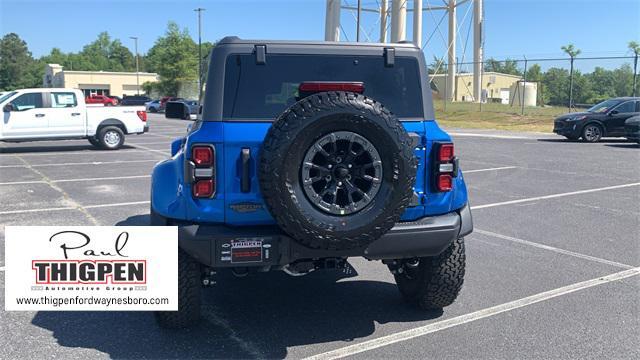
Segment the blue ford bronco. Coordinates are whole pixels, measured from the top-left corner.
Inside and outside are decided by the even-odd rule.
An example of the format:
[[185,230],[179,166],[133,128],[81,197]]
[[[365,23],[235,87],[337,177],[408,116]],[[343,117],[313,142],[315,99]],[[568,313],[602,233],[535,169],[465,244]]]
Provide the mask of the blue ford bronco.
[[[465,184],[450,137],[435,123],[432,97],[423,52],[411,44],[370,44],[246,40],[227,36],[212,49],[201,113],[185,135],[171,144],[172,157],[156,165],[152,174],[150,218],[153,225],[179,227],[179,311],[155,313],[160,326],[176,328],[189,326],[199,321],[201,288],[214,283],[213,276],[224,268],[239,276],[278,269],[297,277],[318,269],[346,267],[349,256],[381,261],[391,269],[404,300],[423,309],[440,309],[453,303],[462,286],[465,268],[464,236],[473,231]],[[167,104],[166,118],[184,118],[187,109],[179,102]]]

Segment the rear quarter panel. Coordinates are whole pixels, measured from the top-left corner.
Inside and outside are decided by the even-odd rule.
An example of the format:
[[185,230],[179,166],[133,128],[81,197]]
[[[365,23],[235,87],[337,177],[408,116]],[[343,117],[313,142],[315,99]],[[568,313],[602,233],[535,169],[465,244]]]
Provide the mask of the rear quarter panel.
[[120,121],[124,124],[127,133],[136,133],[143,132],[145,124],[137,115],[136,111],[145,111],[144,106],[120,107],[92,106],[86,106],[87,118],[87,135],[95,135],[97,128],[104,120],[111,119],[115,119]]

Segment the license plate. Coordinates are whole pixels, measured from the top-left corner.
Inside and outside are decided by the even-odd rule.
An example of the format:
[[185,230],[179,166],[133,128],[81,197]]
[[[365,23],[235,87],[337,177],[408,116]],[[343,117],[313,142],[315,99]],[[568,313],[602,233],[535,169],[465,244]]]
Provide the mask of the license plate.
[[239,239],[231,241],[231,262],[234,263],[259,262],[263,261],[263,251],[262,240],[250,239]]

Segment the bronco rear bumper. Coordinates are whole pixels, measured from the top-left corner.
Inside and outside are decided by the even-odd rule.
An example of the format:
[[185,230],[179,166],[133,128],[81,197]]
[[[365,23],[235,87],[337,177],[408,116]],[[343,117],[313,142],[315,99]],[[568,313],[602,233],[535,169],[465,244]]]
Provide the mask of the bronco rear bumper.
[[347,250],[326,250],[312,249],[299,244],[280,230],[277,226],[233,227],[222,225],[189,225],[179,226],[179,246],[198,261],[205,265],[213,267],[277,266],[289,264],[300,259],[317,259],[361,256],[373,260],[410,258],[439,255],[456,239],[471,233],[473,229],[472,218],[469,206],[465,205],[462,209],[442,215],[425,217],[416,221],[399,223],[379,239],[365,247]]

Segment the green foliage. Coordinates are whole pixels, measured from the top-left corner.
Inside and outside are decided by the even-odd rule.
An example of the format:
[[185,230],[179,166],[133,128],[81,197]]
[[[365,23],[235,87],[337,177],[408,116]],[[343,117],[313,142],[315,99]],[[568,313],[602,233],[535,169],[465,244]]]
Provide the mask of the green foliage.
[[485,61],[484,67],[484,71],[489,72],[497,72],[506,74],[517,75],[522,75],[522,72],[518,68],[518,63],[516,60],[508,59],[501,61],[491,58],[490,58]]
[[82,51],[78,53],[70,53],[66,54],[57,48],[53,48],[49,54],[41,57],[40,61],[45,64],[52,63],[56,63],[61,65],[68,70],[95,71],[135,71],[135,59],[134,54],[117,39],[112,40],[107,32],[101,32],[96,40],[89,44],[84,46]]
[[180,83],[197,81],[198,75],[198,50],[197,45],[189,35],[186,29],[181,31],[175,22],[169,22],[167,30],[164,36],[159,38],[148,52],[145,60],[149,71],[155,72],[159,74],[161,79],[157,86],[159,91],[164,94],[175,97],[180,89]]
[[563,50],[569,57],[574,58],[581,53],[581,50],[576,48],[575,48],[573,44],[569,44],[565,46],[561,46],[561,50]]
[[21,39],[16,33],[9,33],[0,40],[0,90],[9,90],[19,88],[28,88],[40,86],[42,82],[43,70],[42,66],[32,58],[31,52],[28,50],[26,42]]

